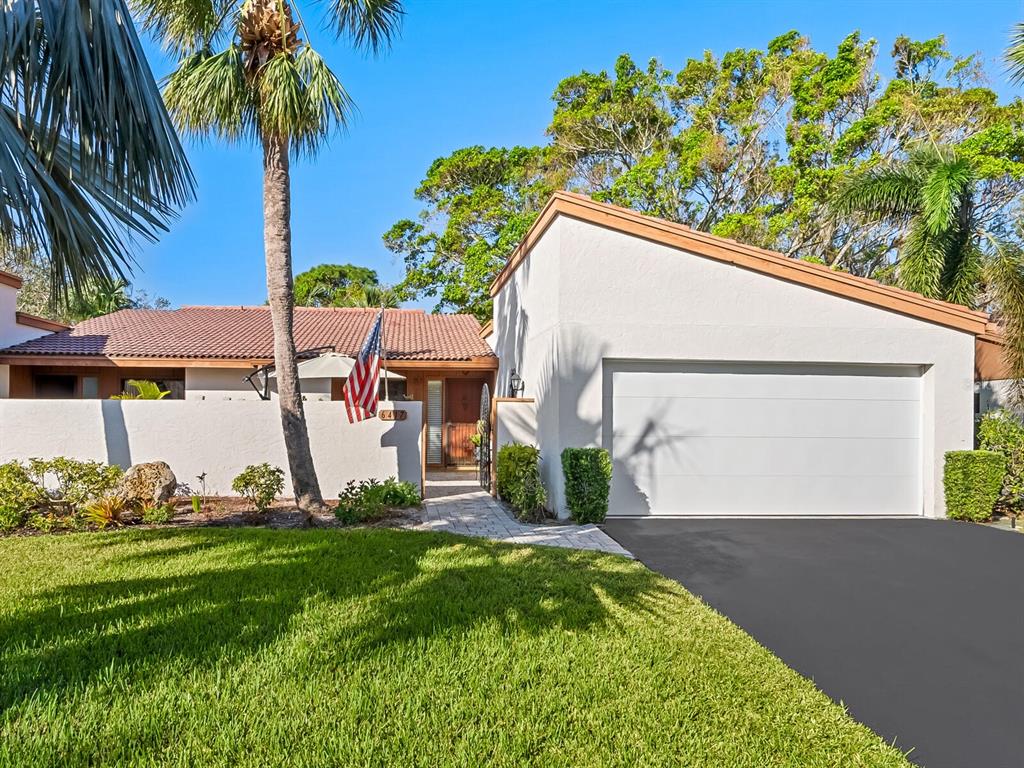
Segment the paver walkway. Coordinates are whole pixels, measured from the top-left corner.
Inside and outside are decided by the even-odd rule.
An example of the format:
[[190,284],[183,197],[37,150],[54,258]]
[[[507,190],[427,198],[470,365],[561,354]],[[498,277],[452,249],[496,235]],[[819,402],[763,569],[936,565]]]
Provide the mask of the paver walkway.
[[553,524],[528,524],[520,522],[511,516],[502,505],[479,487],[475,472],[434,474],[427,478],[424,505],[418,522],[413,522],[409,527],[419,530],[431,530],[485,538],[505,542],[602,551],[631,557],[629,552],[595,525]]

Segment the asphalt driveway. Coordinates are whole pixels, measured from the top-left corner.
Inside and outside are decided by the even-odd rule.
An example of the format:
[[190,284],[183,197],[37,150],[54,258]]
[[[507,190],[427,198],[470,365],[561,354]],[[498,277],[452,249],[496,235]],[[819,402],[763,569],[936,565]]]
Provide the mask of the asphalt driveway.
[[836,700],[844,703],[855,718],[907,752],[916,763],[929,768],[1021,766],[1024,762],[1024,536],[962,523],[927,520],[608,520],[606,530],[646,565],[676,580],[730,618]]

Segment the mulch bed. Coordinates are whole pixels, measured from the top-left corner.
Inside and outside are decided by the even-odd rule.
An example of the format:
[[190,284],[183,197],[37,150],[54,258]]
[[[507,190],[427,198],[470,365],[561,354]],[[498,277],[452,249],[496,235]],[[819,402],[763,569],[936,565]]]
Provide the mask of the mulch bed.
[[[192,508],[190,499],[172,499],[176,512],[170,522],[150,527],[203,527],[207,526],[238,527],[300,528],[302,516],[292,499],[278,499],[263,513],[255,512],[246,499],[238,497],[208,497],[201,512],[197,514]],[[366,523],[363,527],[396,527],[418,520],[418,509],[394,510],[391,516],[371,523]],[[339,528],[345,526],[333,514],[313,515],[312,528]],[[338,500],[329,500],[324,501],[333,508]]]

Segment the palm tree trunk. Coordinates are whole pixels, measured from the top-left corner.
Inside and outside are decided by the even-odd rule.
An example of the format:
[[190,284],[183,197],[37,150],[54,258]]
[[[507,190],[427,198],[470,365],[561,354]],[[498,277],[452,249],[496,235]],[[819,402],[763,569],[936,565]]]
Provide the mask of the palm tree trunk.
[[275,367],[283,431],[295,499],[308,524],[311,512],[323,511],[324,505],[312,458],[299,383],[293,328],[293,282],[291,260],[290,203],[290,176],[287,138],[265,135],[263,143],[264,179],[263,189],[264,205],[264,240],[268,297],[273,326]]

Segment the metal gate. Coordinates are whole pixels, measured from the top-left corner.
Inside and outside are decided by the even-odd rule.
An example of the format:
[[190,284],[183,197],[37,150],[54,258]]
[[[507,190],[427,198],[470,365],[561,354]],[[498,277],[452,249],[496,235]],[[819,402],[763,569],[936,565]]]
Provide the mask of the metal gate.
[[480,408],[480,418],[477,424],[477,431],[480,436],[478,451],[479,483],[484,490],[490,492],[491,486],[491,412],[489,387],[486,382],[482,385]]

